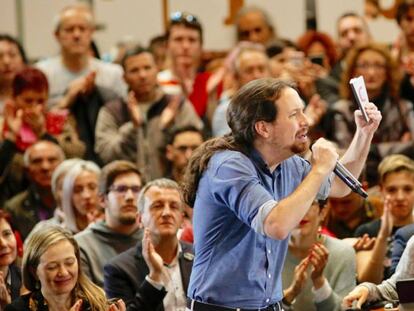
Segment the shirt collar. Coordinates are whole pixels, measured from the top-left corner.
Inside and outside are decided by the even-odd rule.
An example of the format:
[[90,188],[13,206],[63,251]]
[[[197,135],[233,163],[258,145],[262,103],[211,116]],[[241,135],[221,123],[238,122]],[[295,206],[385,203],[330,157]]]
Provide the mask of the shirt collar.
[[171,268],[177,265],[178,263],[178,259],[180,254],[182,253],[182,249],[180,243],[178,243],[177,252],[174,258],[171,262],[172,263],[168,264],[164,263],[164,266],[168,267],[166,268]]
[[249,157],[258,168],[264,173],[268,175],[273,177],[278,175],[281,169],[281,164],[278,165],[273,172],[272,172],[267,164],[263,159],[260,153],[254,148],[250,151]]

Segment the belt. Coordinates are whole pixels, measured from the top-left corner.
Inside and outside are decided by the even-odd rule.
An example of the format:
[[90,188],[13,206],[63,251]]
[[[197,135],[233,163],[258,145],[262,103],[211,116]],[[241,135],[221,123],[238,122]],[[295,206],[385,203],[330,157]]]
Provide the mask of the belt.
[[221,306],[217,305],[204,303],[200,302],[190,299],[187,298],[187,308],[192,311],[281,311],[283,310],[280,302],[278,302],[272,305],[266,306],[268,307],[254,309],[238,308],[234,308]]

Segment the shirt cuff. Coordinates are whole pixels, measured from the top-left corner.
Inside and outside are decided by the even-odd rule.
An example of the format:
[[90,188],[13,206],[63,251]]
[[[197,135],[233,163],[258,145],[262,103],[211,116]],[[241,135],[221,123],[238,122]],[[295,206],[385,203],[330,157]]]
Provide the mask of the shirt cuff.
[[331,173],[324,181],[322,184],[316,197],[317,200],[325,200],[328,198],[332,183],[334,176],[335,176],[334,173]]
[[256,231],[256,232],[265,236],[266,235],[264,231],[264,222],[266,218],[274,207],[276,206],[278,202],[274,200],[270,200],[266,202],[261,206],[260,206],[258,211],[256,215],[253,219],[251,223],[251,225],[252,229]]
[[327,280],[325,279],[322,287],[318,289],[317,290],[312,287],[312,291],[314,295],[314,299],[315,303],[319,303],[325,300],[331,295],[332,291],[332,289],[329,284]]
[[157,282],[153,280],[148,276],[150,275],[146,275],[145,280],[158,290],[162,290],[164,287],[163,283],[159,282]]

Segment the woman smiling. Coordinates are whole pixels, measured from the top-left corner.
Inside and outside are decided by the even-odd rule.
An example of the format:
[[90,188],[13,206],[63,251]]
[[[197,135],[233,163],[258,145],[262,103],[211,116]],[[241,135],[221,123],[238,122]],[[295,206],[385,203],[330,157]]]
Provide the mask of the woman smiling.
[[81,310],[102,311],[125,311],[125,305],[121,299],[113,304],[108,303],[103,291],[95,285],[83,274],[79,264],[80,257],[78,245],[71,234],[63,228],[56,226],[51,226],[37,231],[29,238],[23,260],[23,280],[24,286],[31,292],[18,298],[11,304],[7,306],[5,310],[26,310],[39,311],[43,310],[58,311],[77,311]]

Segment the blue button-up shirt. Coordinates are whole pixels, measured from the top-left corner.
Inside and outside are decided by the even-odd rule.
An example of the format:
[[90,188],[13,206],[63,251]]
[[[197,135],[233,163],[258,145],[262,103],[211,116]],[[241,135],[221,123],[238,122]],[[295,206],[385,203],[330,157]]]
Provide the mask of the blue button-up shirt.
[[[200,180],[194,206],[194,222],[195,258],[188,291],[188,297],[202,302],[237,308],[261,308],[277,302],[283,298],[281,275],[289,239],[275,240],[264,235],[263,221],[273,208],[277,208],[277,202],[290,195],[298,186],[311,169],[309,163],[298,156],[294,156],[282,162],[272,173],[257,151],[253,151],[249,157],[237,151],[224,151],[216,153],[210,160],[208,167]],[[327,196],[329,189],[328,181],[321,189],[320,198]]]

